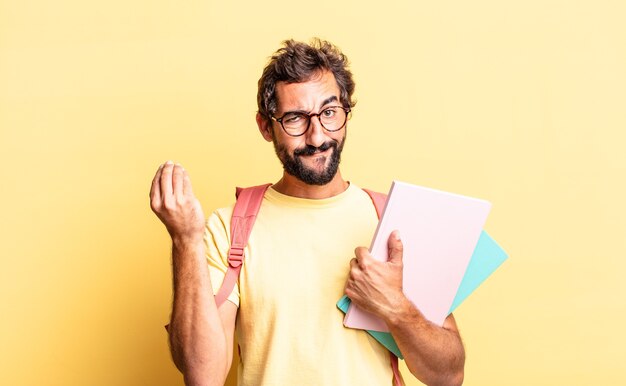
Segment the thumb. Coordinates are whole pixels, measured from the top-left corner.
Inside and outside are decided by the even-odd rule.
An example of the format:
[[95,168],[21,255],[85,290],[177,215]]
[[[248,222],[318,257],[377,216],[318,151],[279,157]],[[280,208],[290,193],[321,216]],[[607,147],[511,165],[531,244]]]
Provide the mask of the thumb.
[[395,229],[390,235],[388,242],[388,256],[389,254],[388,262],[393,263],[402,263],[403,255],[403,245],[400,236],[399,231]]

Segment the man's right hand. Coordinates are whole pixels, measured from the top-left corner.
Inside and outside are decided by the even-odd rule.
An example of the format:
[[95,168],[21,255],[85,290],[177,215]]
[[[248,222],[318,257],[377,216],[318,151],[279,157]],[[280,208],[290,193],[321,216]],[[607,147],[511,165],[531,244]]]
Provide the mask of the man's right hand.
[[205,219],[200,203],[193,194],[189,176],[181,165],[169,161],[159,167],[153,180],[150,195],[151,208],[166,227],[172,238],[173,301],[169,332],[170,348],[174,362],[179,370],[184,373],[185,385],[223,385],[227,377],[232,362],[233,344],[237,308],[232,302],[226,302],[218,309],[214,300],[203,239],[205,230]]
[[163,223],[174,241],[197,241],[202,240],[205,224],[205,218],[200,203],[194,195],[188,173],[181,165],[169,161],[160,166],[153,179],[150,194],[150,202],[152,210]]

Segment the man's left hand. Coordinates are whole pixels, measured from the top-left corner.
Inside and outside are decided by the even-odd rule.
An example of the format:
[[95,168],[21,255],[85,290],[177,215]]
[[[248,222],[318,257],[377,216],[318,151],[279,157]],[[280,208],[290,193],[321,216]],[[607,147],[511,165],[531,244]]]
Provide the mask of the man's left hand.
[[352,302],[362,309],[381,317],[388,315],[395,310],[398,304],[404,299],[403,288],[403,246],[398,231],[393,231],[388,239],[389,257],[385,263],[373,258],[366,247],[357,247],[355,253],[356,257],[351,260],[349,276],[345,288],[345,292]]

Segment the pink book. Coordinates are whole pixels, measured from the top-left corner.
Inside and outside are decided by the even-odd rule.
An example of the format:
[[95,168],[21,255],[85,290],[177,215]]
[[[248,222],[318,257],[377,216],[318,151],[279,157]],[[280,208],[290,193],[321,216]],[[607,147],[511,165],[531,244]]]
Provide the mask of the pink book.
[[[481,233],[491,206],[487,201],[409,184],[403,182],[393,181],[387,203],[370,247],[370,251],[374,258],[384,262],[388,259],[387,241],[393,230],[399,229],[404,248],[403,261],[404,265],[403,278],[403,289],[406,296],[411,300],[427,319],[441,326],[447,316]],[[389,331],[384,321],[369,313],[360,309],[352,303],[347,311],[344,321],[345,327],[385,332]]]

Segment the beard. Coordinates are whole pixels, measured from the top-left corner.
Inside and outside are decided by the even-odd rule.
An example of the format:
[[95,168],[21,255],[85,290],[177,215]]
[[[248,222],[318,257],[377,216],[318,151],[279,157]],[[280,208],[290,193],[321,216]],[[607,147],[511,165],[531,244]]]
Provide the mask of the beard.
[[[325,142],[319,147],[308,145],[305,147],[294,150],[292,155],[288,153],[287,149],[274,138],[273,142],[276,154],[281,162],[283,166],[284,171],[309,185],[326,185],[334,178],[338,170],[341,158],[341,152],[342,152],[346,136],[339,142],[334,140]],[[306,166],[302,161],[301,156],[309,156],[329,149],[333,149],[330,154],[328,164],[323,170],[319,171]],[[322,162],[327,162],[325,158]]]

